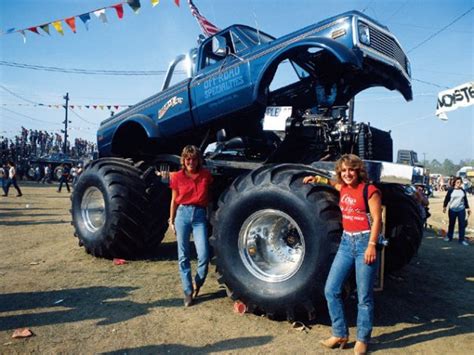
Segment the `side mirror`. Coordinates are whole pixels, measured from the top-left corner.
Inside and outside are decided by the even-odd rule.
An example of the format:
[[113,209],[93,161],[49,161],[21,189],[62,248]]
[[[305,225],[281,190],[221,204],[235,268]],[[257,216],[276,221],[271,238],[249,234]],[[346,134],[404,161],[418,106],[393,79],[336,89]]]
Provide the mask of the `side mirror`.
[[219,57],[225,57],[227,54],[227,46],[225,38],[221,36],[217,35],[212,38],[212,50],[213,54]]

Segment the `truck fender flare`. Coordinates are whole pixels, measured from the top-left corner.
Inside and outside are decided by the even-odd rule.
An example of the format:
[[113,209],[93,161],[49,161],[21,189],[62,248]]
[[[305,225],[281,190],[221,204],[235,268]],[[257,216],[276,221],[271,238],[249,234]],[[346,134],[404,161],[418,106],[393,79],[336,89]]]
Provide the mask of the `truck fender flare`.
[[311,37],[293,43],[284,47],[273,54],[268,60],[260,72],[256,82],[257,84],[254,89],[254,98],[258,98],[259,93],[261,93],[261,86],[269,69],[275,64],[280,62],[282,57],[285,57],[287,53],[294,50],[299,47],[303,50],[310,48],[320,48],[329,52],[342,64],[351,64],[357,67],[361,67],[362,64],[352,51],[342,44],[332,39],[320,37]]
[[159,136],[159,131],[157,126],[149,116],[142,114],[137,114],[132,116],[131,116],[121,123],[117,128],[114,133],[114,137],[123,127],[132,123],[138,124],[145,132],[148,138],[155,138]]

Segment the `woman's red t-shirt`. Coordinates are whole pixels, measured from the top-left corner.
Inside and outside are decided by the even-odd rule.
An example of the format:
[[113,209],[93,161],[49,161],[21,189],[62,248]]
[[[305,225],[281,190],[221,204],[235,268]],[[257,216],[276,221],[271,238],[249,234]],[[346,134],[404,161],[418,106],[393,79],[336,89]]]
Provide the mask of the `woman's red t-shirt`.
[[208,203],[208,189],[213,180],[211,173],[206,169],[201,169],[195,176],[191,177],[187,175],[183,169],[170,175],[170,187],[177,192],[175,202],[179,205],[195,205],[203,207],[207,207]]
[[[360,183],[356,188],[346,185],[341,186],[339,204],[342,214],[343,229],[348,232],[357,232],[370,230],[370,223],[367,214],[370,211],[366,211],[363,195],[364,183]],[[373,185],[369,184],[368,189],[368,199],[370,199],[375,192],[381,192]]]

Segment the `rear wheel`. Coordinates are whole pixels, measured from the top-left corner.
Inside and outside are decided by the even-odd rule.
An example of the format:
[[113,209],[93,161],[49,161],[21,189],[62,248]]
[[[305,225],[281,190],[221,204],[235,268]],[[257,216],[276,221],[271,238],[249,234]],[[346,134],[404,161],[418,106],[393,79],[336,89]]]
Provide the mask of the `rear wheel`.
[[411,195],[407,194],[401,185],[389,184],[384,184],[377,186],[381,189],[382,195],[382,204],[386,206],[386,219],[385,236],[389,239],[389,244],[385,251],[386,259],[385,267],[387,272],[395,271],[408,264],[417,251],[421,243],[423,228],[423,223],[416,200]]
[[167,222],[169,211],[169,189],[158,181],[150,169],[143,171],[135,166],[131,161],[115,158],[108,158],[94,161],[87,167],[76,184],[71,197],[72,201],[72,216],[75,235],[79,240],[80,245],[84,246],[87,252],[95,256],[109,258],[117,257],[131,259],[143,257],[152,254],[160,243],[168,226]]
[[337,195],[334,189],[326,185],[315,186],[302,183],[302,177],[317,172],[307,166],[284,164],[282,165],[262,167],[235,181],[221,197],[213,228],[214,233],[211,239],[215,254],[215,261],[219,275],[219,282],[227,286],[229,295],[235,300],[239,299],[246,304],[250,311],[260,311],[272,318],[286,316],[287,319],[294,319],[296,314],[306,312],[309,318],[314,318],[315,304],[322,299],[324,284],[332,258],[337,248],[341,232],[340,214]]

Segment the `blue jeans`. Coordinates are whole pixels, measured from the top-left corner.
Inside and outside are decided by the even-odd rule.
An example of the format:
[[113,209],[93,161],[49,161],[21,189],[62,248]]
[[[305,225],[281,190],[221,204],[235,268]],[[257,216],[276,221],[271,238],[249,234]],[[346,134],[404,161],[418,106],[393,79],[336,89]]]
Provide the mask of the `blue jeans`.
[[453,235],[456,219],[457,218],[458,219],[459,243],[462,243],[464,240],[465,232],[466,210],[464,209],[460,211],[454,211],[450,209],[449,208],[448,214],[449,220],[449,224],[447,236],[449,240],[453,240]]
[[190,247],[190,237],[192,232],[198,258],[197,272],[195,278],[195,283],[197,287],[201,287],[207,277],[209,258],[209,246],[207,236],[207,228],[206,209],[201,207],[186,205],[179,205],[177,211],[175,222],[175,226],[177,239],[178,253],[179,269],[183,290],[186,295],[192,294],[193,290],[190,257],[191,252]]
[[363,233],[358,235],[352,236],[343,232],[341,243],[329,273],[325,287],[325,295],[332,324],[332,331],[334,336],[339,337],[348,337],[348,328],[344,313],[344,309],[342,297],[342,288],[355,265],[358,300],[357,327],[357,340],[366,343],[370,340],[372,330],[374,307],[373,290],[375,278],[377,270],[379,254],[377,257],[377,261],[369,265],[364,262],[364,254],[368,246],[369,232]]

